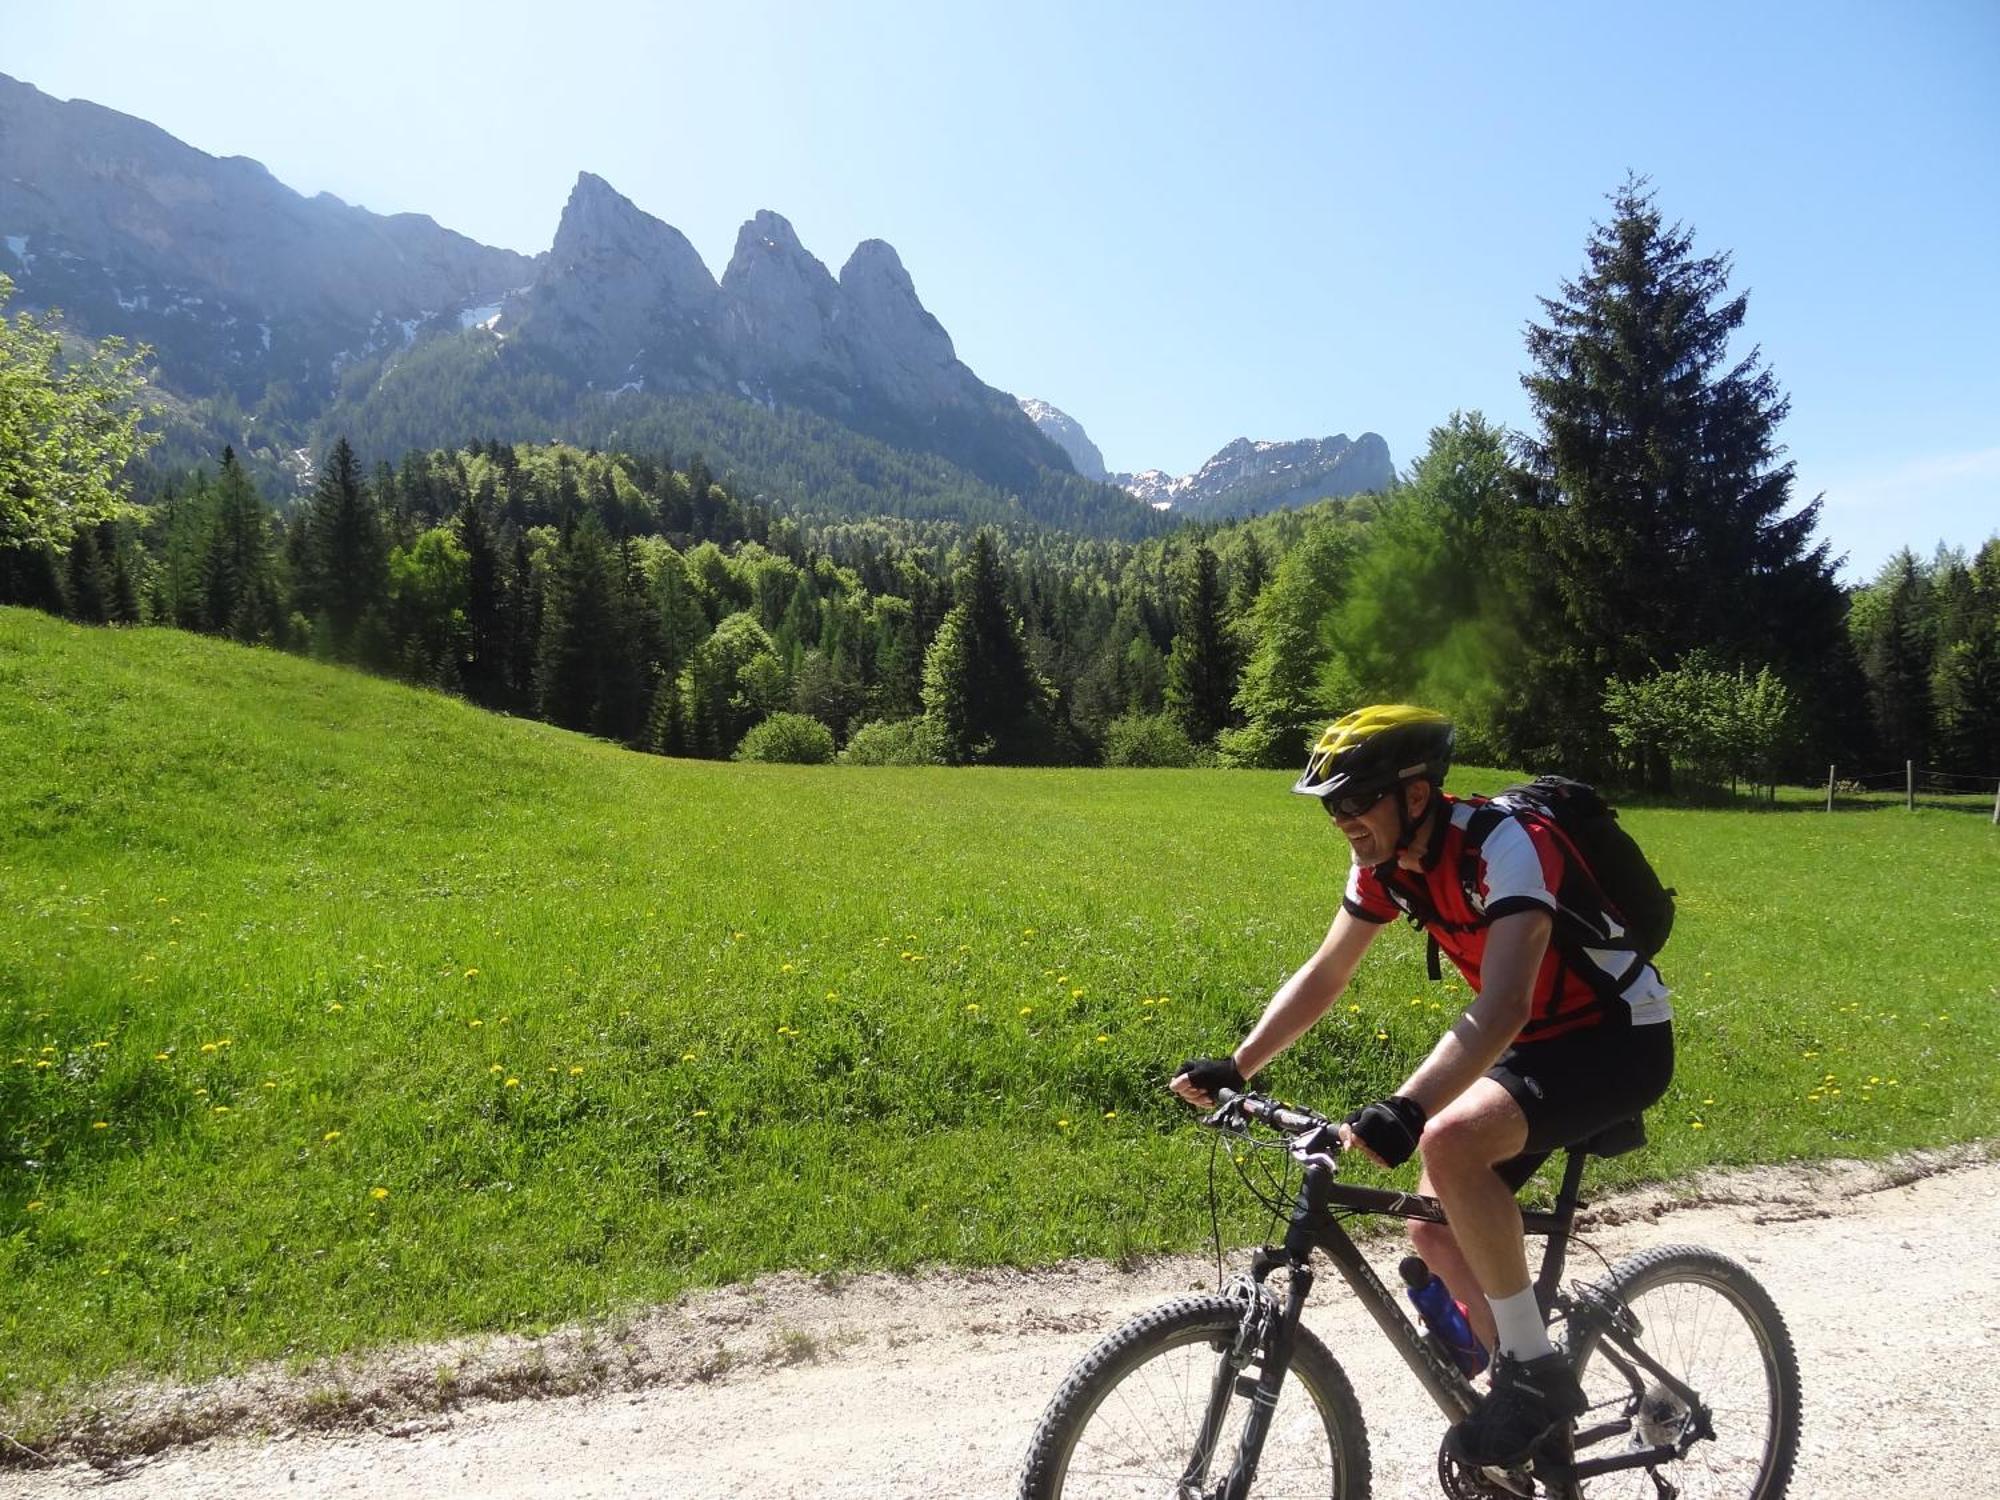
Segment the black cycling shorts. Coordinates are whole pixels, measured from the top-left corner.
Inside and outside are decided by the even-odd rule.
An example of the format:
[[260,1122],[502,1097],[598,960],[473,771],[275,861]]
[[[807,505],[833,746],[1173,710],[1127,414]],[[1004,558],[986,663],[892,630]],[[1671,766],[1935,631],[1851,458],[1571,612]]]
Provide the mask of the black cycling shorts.
[[1484,1076],[1497,1080],[1517,1102],[1528,1123],[1528,1137],[1522,1153],[1495,1166],[1500,1176],[1518,1191],[1554,1151],[1590,1137],[1604,1128],[1641,1113],[1664,1095],[1673,1074],[1674,1052],[1671,1021],[1634,1025],[1622,1010],[1598,1025],[1549,1040],[1510,1047]]

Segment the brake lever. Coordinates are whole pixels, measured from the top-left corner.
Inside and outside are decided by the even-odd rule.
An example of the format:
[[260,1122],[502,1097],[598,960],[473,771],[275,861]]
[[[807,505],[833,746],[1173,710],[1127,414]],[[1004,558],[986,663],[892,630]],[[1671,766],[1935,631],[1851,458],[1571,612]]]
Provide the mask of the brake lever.
[[1236,1134],[1247,1134],[1247,1123],[1243,1112],[1242,1095],[1236,1095],[1221,1103],[1201,1121],[1203,1125]]

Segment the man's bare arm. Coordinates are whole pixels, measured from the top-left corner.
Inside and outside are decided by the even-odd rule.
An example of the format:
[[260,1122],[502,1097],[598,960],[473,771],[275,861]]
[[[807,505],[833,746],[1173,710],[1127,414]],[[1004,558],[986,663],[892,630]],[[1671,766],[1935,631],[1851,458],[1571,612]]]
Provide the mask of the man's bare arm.
[[1397,1092],[1421,1105],[1427,1116],[1434,1116],[1492,1066],[1518,1035],[1531,1014],[1533,990],[1553,930],[1552,915],[1540,910],[1513,912],[1492,922],[1481,965],[1482,990]]
[[[1278,990],[1257,1023],[1234,1052],[1234,1062],[1246,1080],[1307,1031],[1323,1015],[1346,986],[1380,926],[1357,918],[1343,908],[1337,913],[1321,946]],[[1172,1081],[1174,1090],[1190,1102],[1207,1108],[1212,1101],[1207,1093],[1195,1088],[1182,1074]]]

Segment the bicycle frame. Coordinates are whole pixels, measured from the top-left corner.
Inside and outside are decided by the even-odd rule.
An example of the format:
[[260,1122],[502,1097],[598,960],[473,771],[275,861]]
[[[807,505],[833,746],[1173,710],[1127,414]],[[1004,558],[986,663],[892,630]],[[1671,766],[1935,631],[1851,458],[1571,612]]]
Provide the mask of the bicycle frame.
[[[1471,1384],[1437,1342],[1420,1334],[1398,1298],[1385,1286],[1334,1213],[1370,1213],[1438,1223],[1448,1222],[1439,1201],[1429,1196],[1337,1182],[1330,1153],[1303,1153],[1304,1174],[1283,1247],[1262,1247],[1254,1254],[1250,1276],[1260,1294],[1270,1273],[1282,1265],[1289,1269],[1286,1303],[1265,1334],[1266,1347],[1236,1465],[1220,1494],[1232,1500],[1247,1493],[1290,1360],[1293,1339],[1314,1280],[1312,1252],[1325,1253],[1450,1423],[1462,1419],[1478,1399]],[[1523,1211],[1524,1230],[1548,1240],[1534,1287],[1544,1310],[1560,1310],[1572,1329],[1591,1325],[1607,1358],[1639,1389],[1639,1369],[1673,1393],[1696,1416],[1681,1443],[1624,1451],[1607,1457],[1576,1459],[1576,1452],[1632,1431],[1630,1416],[1599,1423],[1577,1432],[1562,1452],[1537,1456],[1536,1471],[1555,1495],[1575,1496],[1580,1479],[1679,1458],[1698,1439],[1712,1434],[1700,1396],[1655,1361],[1633,1338],[1637,1326],[1621,1308],[1603,1305],[1588,1295],[1571,1298],[1558,1292],[1577,1208],[1586,1152],[1572,1148],[1553,1211]],[[1196,1487],[1204,1477],[1238,1366],[1226,1359],[1218,1369],[1210,1411],[1183,1486]]]

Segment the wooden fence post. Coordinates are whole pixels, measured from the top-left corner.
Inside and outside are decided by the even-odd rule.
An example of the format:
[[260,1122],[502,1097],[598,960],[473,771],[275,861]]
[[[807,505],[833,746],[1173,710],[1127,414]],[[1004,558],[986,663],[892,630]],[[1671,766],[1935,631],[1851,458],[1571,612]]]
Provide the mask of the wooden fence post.
[[1836,766],[1830,765],[1827,785],[1826,810],[1829,814],[1833,811],[1835,776]]
[[1914,790],[1914,760],[1906,760],[1906,809],[1913,812],[1915,807]]

